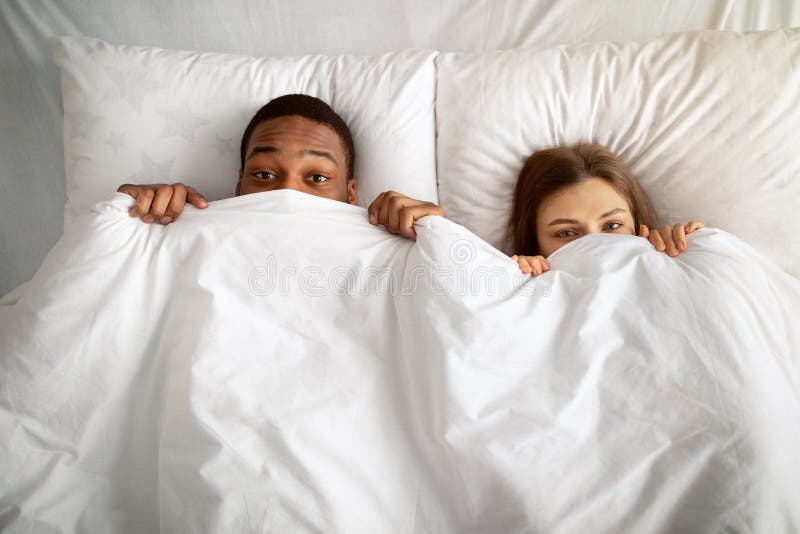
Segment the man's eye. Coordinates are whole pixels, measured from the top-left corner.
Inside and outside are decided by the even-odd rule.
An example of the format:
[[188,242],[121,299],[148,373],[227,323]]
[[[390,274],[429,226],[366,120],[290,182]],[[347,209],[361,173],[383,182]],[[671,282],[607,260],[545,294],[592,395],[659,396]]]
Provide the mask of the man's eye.
[[274,180],[278,177],[276,175],[270,172],[266,171],[258,171],[251,174],[261,180]]
[[561,231],[556,234],[556,237],[561,238],[569,238],[573,237],[577,235],[577,233],[570,229],[566,229]]
[[327,182],[329,178],[323,175],[319,174],[315,174],[310,177],[310,180],[314,183],[322,183]]
[[622,223],[618,222],[611,222],[606,225],[606,230],[616,230],[622,227],[623,225]]

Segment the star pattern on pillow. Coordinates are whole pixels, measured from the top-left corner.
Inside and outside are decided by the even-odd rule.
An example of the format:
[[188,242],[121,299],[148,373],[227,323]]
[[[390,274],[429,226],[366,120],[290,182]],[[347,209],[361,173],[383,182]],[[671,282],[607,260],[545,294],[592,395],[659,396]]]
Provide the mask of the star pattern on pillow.
[[85,139],[91,141],[93,137],[93,131],[96,125],[102,121],[102,117],[89,111],[69,113],[67,121],[71,135],[76,138],[80,137]]
[[144,100],[147,96],[161,89],[162,84],[139,71],[122,69],[108,66],[104,70],[107,77],[111,80],[112,84],[102,98],[103,101],[115,100],[119,99],[128,102],[137,113],[141,114],[143,106]]
[[192,145],[196,145],[196,140],[195,135],[198,129],[211,124],[209,120],[196,116],[188,110],[166,109],[156,111],[164,120],[165,126],[160,134],[161,138],[167,138],[176,136],[180,137]]
[[140,152],[141,167],[139,171],[128,176],[124,181],[130,183],[155,183],[168,182],[171,168],[175,160],[173,159],[157,162],[152,159],[144,152]]

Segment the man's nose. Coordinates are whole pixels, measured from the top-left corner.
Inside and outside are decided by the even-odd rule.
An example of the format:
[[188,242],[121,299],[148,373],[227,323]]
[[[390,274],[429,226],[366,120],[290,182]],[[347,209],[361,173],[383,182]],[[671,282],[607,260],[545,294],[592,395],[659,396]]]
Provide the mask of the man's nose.
[[303,185],[301,180],[293,179],[289,178],[281,181],[276,189],[288,189],[303,192]]

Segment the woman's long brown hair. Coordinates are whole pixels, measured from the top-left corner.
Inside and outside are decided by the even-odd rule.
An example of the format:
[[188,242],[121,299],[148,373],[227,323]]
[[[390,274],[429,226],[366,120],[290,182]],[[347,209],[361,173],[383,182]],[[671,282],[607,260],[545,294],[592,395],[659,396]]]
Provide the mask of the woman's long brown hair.
[[637,235],[640,223],[654,229],[659,226],[658,218],[649,198],[626,165],[613,153],[601,145],[590,143],[580,143],[570,147],[556,147],[536,151],[526,161],[520,173],[515,187],[512,211],[507,230],[507,239],[514,254],[529,255],[540,255],[536,226],[537,212],[544,199],[564,187],[584,182],[592,178],[600,178],[606,181],[625,198],[632,213]]

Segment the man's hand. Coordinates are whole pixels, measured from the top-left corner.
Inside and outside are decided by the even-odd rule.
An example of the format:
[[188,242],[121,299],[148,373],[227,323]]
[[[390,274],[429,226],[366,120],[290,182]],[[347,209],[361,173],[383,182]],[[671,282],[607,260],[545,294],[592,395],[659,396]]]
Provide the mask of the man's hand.
[[389,232],[416,241],[416,233],[413,227],[413,222],[422,217],[430,215],[444,216],[444,212],[440,206],[429,202],[416,200],[393,191],[386,191],[378,196],[371,204],[368,209],[370,223],[374,225],[383,225]]
[[141,185],[123,184],[116,191],[131,195],[136,201],[136,205],[128,212],[131,217],[140,216],[145,223],[159,222],[165,226],[179,217],[183,210],[187,201],[196,207],[201,209],[207,207],[208,203],[204,197],[193,188],[180,183],[173,184],[153,184]]
[[668,225],[663,225],[658,229],[651,231],[646,225],[640,225],[640,231],[639,236],[648,239],[658,251],[662,251],[672,257],[677,256],[687,248],[687,242],[685,236],[704,227],[703,223],[694,220],[684,225],[679,223],[672,226]]

